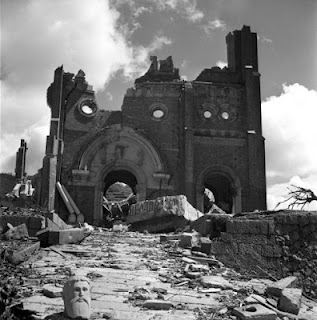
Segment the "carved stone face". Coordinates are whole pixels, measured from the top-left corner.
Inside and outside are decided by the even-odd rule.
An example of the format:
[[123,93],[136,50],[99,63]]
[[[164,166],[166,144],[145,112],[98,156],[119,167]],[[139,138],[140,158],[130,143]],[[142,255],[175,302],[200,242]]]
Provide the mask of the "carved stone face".
[[89,319],[90,317],[91,296],[90,295],[90,282],[88,278],[80,276],[73,276],[67,280],[64,286],[63,292],[64,308],[64,312],[69,318],[73,319],[79,317],[85,319]]

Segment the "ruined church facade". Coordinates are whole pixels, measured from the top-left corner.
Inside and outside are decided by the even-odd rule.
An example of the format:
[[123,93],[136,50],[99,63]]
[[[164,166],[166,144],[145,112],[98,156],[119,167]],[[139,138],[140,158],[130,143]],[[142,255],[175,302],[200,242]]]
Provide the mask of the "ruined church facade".
[[153,199],[160,196],[185,194],[192,205],[203,212],[205,187],[213,192],[216,204],[227,212],[243,212],[266,208],[265,152],[261,121],[260,75],[258,71],[257,36],[245,25],[241,30],[229,33],[226,38],[228,67],[205,69],[192,81],[181,81],[178,69],[174,68],[172,58],[161,61],[151,56],[151,66],[146,74],[135,80],[135,86],[127,90],[123,100],[121,111],[99,110],[92,87],[85,81],[85,74],[80,70],[77,75],[65,72],[62,67],[56,69],[53,82],[47,92],[47,100],[52,113],[50,134],[47,138],[46,153],[41,171],[40,202],[51,208],[56,208],[63,218],[67,218],[67,211],[54,187],[58,181],[66,188],[88,223],[101,224],[103,217],[103,197],[109,186],[116,182],[127,183],[140,200]]

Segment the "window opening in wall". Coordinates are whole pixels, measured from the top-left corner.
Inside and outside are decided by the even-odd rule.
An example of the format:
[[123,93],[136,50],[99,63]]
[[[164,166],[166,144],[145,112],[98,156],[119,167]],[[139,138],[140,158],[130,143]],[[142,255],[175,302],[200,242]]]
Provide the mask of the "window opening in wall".
[[91,115],[93,113],[93,109],[91,107],[87,105],[83,105],[81,108],[82,112],[88,115]]
[[164,112],[162,110],[158,109],[153,112],[153,117],[157,119],[161,119],[164,115]]
[[222,113],[222,117],[224,120],[228,120],[230,116],[228,112],[227,113],[226,111]]
[[204,110],[204,117],[208,119],[212,117],[212,113],[210,111],[206,110],[205,112]]

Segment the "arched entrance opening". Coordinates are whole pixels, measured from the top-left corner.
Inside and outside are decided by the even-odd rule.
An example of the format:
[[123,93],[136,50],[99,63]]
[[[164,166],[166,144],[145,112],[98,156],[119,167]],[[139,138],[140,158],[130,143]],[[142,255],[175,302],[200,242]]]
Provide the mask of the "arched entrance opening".
[[104,186],[104,195],[107,199],[111,201],[111,198],[116,198],[115,192],[117,192],[117,196],[118,202],[125,194],[127,198],[131,193],[136,194],[137,192],[137,180],[135,176],[130,172],[126,170],[116,170],[112,171],[106,176]]
[[[224,174],[218,173],[212,173],[205,177],[203,184],[205,188],[209,189],[212,193],[214,197],[214,201],[216,205],[227,213],[231,213],[233,212],[235,192],[234,191],[235,189],[231,182]],[[208,203],[206,203],[208,200],[205,196],[204,201],[204,212],[208,207]]]
[[137,186],[137,180],[135,176],[130,172],[126,170],[114,170],[107,174],[104,182],[103,199],[103,221],[106,226],[111,226],[112,221],[115,219],[125,219],[128,213],[130,205],[136,202]]

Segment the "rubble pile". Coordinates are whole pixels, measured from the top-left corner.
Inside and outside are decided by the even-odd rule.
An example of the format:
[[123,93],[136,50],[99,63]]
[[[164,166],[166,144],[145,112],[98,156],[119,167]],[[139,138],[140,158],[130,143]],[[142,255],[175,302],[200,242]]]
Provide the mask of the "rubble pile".
[[[219,215],[219,226],[216,217],[200,217],[205,225],[196,224],[197,232],[188,225],[180,232],[152,234],[145,230],[141,232],[131,232],[127,224],[115,223],[111,229],[89,226],[75,227],[67,225],[54,213],[43,213],[37,237],[29,237],[29,223],[18,224],[20,220],[13,219],[15,225],[8,223],[2,231],[1,252],[1,298],[0,305],[3,315],[0,319],[47,319],[52,315],[58,316],[63,310],[62,289],[66,279],[76,272],[90,279],[92,286],[92,319],[110,319],[114,320],[135,319],[144,319],[234,320],[255,319],[268,320],[317,319],[317,304],[311,299],[315,292],[315,269],[316,249],[312,240],[315,232],[311,226],[312,215],[307,215],[306,224],[302,218],[285,215],[247,215],[234,218]],[[34,211],[25,212],[20,216],[33,215]],[[0,219],[7,216],[8,208]]]
[[[276,212],[266,212],[245,214],[241,216],[227,218],[225,225],[215,238],[213,230],[209,232],[212,241],[209,253],[214,254],[221,261],[227,265],[241,272],[266,275],[273,279],[277,279],[293,275],[297,277],[306,295],[317,299],[317,268],[317,212],[291,211],[285,211]],[[222,217],[221,224],[223,224]]]

